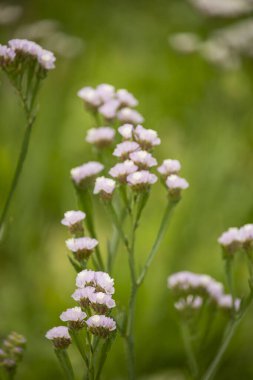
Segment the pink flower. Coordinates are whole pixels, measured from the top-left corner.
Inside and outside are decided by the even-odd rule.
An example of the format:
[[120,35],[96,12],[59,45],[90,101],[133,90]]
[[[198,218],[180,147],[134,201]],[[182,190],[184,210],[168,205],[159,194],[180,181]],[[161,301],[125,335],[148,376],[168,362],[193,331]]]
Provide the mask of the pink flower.
[[161,141],[156,131],[151,129],[147,129],[145,128],[141,125],[137,125],[137,126],[134,131],[134,135],[136,140],[142,148],[142,149],[147,150],[148,150],[154,147],[155,146],[160,145]]
[[116,94],[117,98],[120,102],[121,106],[128,107],[134,107],[138,105],[138,102],[136,98],[129,92],[125,89],[119,89]]
[[146,151],[142,150],[138,150],[140,151],[137,151],[130,153],[129,158],[141,169],[147,169],[149,168],[157,165],[157,161],[151,154]]
[[126,123],[130,123],[136,125],[143,122],[144,120],[143,116],[138,112],[135,110],[131,110],[133,109],[127,107],[125,108],[120,109],[117,115],[120,122]]
[[96,128],[92,128],[87,131],[87,135],[86,140],[88,143],[93,144],[99,148],[107,147],[107,146],[111,144],[114,138],[115,134],[115,132],[113,128],[109,127],[100,127]]
[[114,119],[116,117],[118,108],[120,104],[118,100],[114,99],[111,99],[99,107],[99,112],[105,119],[110,121]]
[[111,318],[103,315],[94,315],[88,319],[86,323],[88,327],[92,334],[102,337],[106,338],[110,333],[116,329],[116,325],[115,321]]
[[138,170],[138,168],[131,160],[127,160],[122,163],[119,163],[110,169],[109,173],[113,178],[117,178],[119,181],[123,183],[126,182],[126,179],[128,175],[133,173]]
[[124,124],[118,128],[118,131],[122,137],[126,140],[131,140],[133,136],[133,134],[134,126],[131,124]]
[[143,171],[138,171],[134,173],[127,176],[127,181],[130,186],[131,187],[135,190],[139,191],[147,189],[153,184],[157,181],[157,176],[153,174],[146,170],[141,170]]
[[163,161],[162,165],[158,167],[158,171],[162,176],[166,177],[172,174],[176,174],[180,171],[181,167],[181,165],[179,161],[177,160],[167,159]]
[[93,193],[96,194],[100,194],[101,197],[108,200],[112,198],[112,195],[114,191],[116,186],[116,182],[113,180],[109,178],[105,178],[104,176],[96,178],[95,187]]
[[90,183],[94,178],[96,176],[104,169],[104,166],[100,163],[91,161],[80,166],[72,169],[71,172],[71,176],[73,181],[78,185],[86,185]]
[[124,141],[124,142],[117,144],[117,145],[113,153],[113,155],[120,158],[124,160],[128,158],[129,154],[139,149],[139,144],[135,142],[129,141]]

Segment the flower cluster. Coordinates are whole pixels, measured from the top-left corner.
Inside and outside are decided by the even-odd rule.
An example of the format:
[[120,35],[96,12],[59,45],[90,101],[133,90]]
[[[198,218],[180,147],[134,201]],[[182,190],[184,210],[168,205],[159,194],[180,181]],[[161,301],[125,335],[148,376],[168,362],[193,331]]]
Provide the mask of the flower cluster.
[[75,168],[71,169],[71,177],[75,185],[80,187],[83,188],[87,187],[88,185],[94,182],[94,180],[99,173],[104,169],[104,165],[98,162],[94,161],[89,162]]
[[189,183],[183,178],[181,178],[178,174],[181,168],[181,163],[177,160],[167,159],[163,161],[162,165],[158,167],[158,171],[165,182],[167,188],[170,196],[174,199],[178,199],[181,195],[181,191],[188,188],[189,187]]
[[24,352],[26,345],[26,339],[21,335],[15,332],[11,332],[4,340],[1,348],[0,349],[0,367],[2,367],[7,373],[12,374],[15,372],[18,364],[22,359],[24,354]]
[[71,342],[70,332],[80,330],[86,327],[93,334],[103,338],[108,338],[112,331],[116,330],[116,322],[109,316],[111,309],[115,307],[115,302],[112,297],[114,290],[114,281],[106,272],[97,272],[90,270],[84,270],[77,274],[76,283],[77,288],[71,297],[80,305],[69,309],[61,313],[60,318],[63,322],[67,322],[68,327],[64,326],[55,327],[49,330],[46,334],[46,338],[53,341],[54,346],[58,349],[64,349],[68,347]]
[[233,255],[237,250],[238,252],[241,248],[247,251],[248,252],[252,250],[253,246],[253,224],[246,224],[240,228],[232,227],[230,228],[221,235],[218,239],[219,244],[222,246],[225,255]]
[[175,308],[180,311],[187,310],[196,310],[201,308],[204,301],[209,302],[214,307],[216,307],[221,310],[238,311],[240,307],[240,299],[233,300],[231,294],[225,294],[224,291],[223,285],[208,275],[192,273],[192,272],[183,271],[172,274],[168,279],[168,287],[173,293],[177,300],[175,304]]
[[124,89],[116,90],[112,85],[106,84],[100,84],[95,88],[89,87],[85,87],[78,91],[78,95],[84,102],[85,106],[95,112],[98,112],[106,121],[110,121],[116,120],[124,122],[129,122],[135,124],[141,123],[144,119],[137,111],[131,108],[138,106],[138,102],[135,98],[131,93]]
[[61,221],[61,224],[68,227],[70,232],[73,234],[83,233],[83,224],[82,224],[86,216],[86,215],[84,212],[80,211],[75,211],[71,210],[64,213],[64,217]]
[[56,58],[52,52],[44,49],[39,45],[35,42],[24,39],[13,39],[8,41],[8,45],[0,45],[0,65],[5,68],[11,66],[15,67],[18,63],[22,63],[22,61],[26,60],[31,63],[33,62],[37,63],[42,70],[47,71],[55,68],[55,62]]

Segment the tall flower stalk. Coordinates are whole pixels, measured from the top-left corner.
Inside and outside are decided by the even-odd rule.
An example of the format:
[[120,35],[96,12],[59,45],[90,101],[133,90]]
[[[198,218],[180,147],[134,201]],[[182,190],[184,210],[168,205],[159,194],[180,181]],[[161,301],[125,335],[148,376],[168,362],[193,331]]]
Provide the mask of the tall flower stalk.
[[[129,285],[129,299],[125,314],[117,308],[115,314],[118,330],[125,342],[127,360],[128,376],[130,380],[136,380],[135,351],[135,314],[138,291],[142,283],[167,231],[170,219],[174,209],[180,200],[182,191],[189,186],[186,180],[177,175],[181,168],[181,164],[176,160],[167,159],[158,168],[158,172],[154,174],[154,169],[158,164],[153,154],[154,149],[162,143],[157,132],[152,129],[146,129],[140,124],[145,120],[134,108],[138,103],[134,96],[126,90],[116,90],[112,85],[102,84],[95,88],[85,87],[78,92],[78,96],[84,101],[85,108],[92,116],[96,125],[87,131],[86,141],[94,146],[97,161],[90,161],[72,169],[70,173],[77,197],[79,210],[66,212],[62,223],[68,227],[73,238],[66,241],[67,248],[71,251],[69,258],[77,274],[77,286],[81,285],[79,279],[85,277],[85,284],[81,282],[83,287],[74,293],[73,298],[79,302],[81,308],[78,313],[84,313],[89,319],[83,322],[87,329],[86,338],[81,342],[69,324],[69,334],[84,360],[87,380],[99,380],[105,360],[114,338],[116,334],[106,334],[104,344],[100,344],[91,334],[105,334],[99,324],[103,322],[107,323],[107,314],[114,303],[103,286],[96,284],[92,278],[92,271],[86,269],[90,264],[96,271],[97,275],[109,276],[114,267],[119,246],[123,244],[127,253],[130,278]],[[136,241],[138,237],[138,230],[142,220],[142,216],[149,201],[153,186],[158,180],[157,173],[160,177],[161,181],[167,192],[166,206],[154,241],[146,258],[139,271],[139,260],[136,250]],[[98,197],[112,224],[112,238],[108,240],[107,257],[99,242],[94,203]],[[101,313],[105,313],[103,317],[91,316],[91,309]],[[109,274],[104,273],[106,267]]]
[[19,97],[25,114],[26,124],[23,139],[14,174],[7,197],[0,216],[0,232],[2,231],[8,212],[12,200],[19,182],[25,160],[27,155],[33,126],[36,119],[37,112],[36,103],[39,89],[41,82],[47,75],[48,70],[53,69],[55,60],[53,53],[44,49],[37,44],[31,41],[19,39],[9,40],[8,45],[0,45],[0,66],[7,76],[9,80],[14,87]]

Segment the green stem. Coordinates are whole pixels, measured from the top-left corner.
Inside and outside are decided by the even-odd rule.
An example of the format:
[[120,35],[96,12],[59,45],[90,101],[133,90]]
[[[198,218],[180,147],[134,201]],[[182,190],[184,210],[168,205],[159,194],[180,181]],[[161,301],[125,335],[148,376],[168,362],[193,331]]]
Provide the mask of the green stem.
[[225,272],[226,274],[229,291],[232,297],[233,303],[234,304],[235,293],[234,292],[233,276],[232,269],[233,262],[233,258],[226,258],[225,267]]
[[60,363],[62,369],[65,374],[67,380],[74,380],[74,375],[72,367],[67,351],[62,349],[55,349],[55,353]]
[[11,185],[5,204],[0,218],[0,233],[2,229],[11,203],[11,202],[18,184],[23,167],[27,154],[31,135],[32,127],[35,121],[36,116],[31,116],[31,114],[29,114],[27,124],[25,131],[17,164],[13,179]]
[[98,369],[95,378],[95,380],[99,380],[101,375],[102,370],[105,363],[107,357],[112,344],[116,336],[116,334],[112,334],[114,335],[109,338],[107,338],[103,344],[101,351],[100,360],[99,359]]
[[215,357],[204,376],[200,379],[203,380],[209,380],[213,379],[217,371],[224,354],[237,328],[241,322],[247,311],[252,302],[253,296],[253,291],[252,289],[249,295],[242,306],[242,311],[238,313],[240,314],[238,315],[233,317],[233,318],[228,325],[224,334],[224,337],[221,345]]
[[188,325],[187,326],[186,322],[182,321],[181,325],[181,329],[182,335],[183,340],[186,354],[193,379],[197,379],[198,373],[199,372],[198,367],[197,361],[195,355],[191,342],[191,336]]
[[135,353],[134,330],[133,332],[134,326],[134,321],[135,311],[137,292],[138,289],[136,285],[132,285],[132,289],[131,294],[129,305],[129,310],[127,326],[127,331],[125,339],[127,356],[128,370],[129,379],[131,380],[135,380],[136,376],[135,375]]
[[144,280],[145,277],[153,259],[163,239],[168,227],[169,222],[175,206],[176,206],[177,202],[169,202],[165,210],[164,215],[161,222],[157,236],[149,254],[142,270],[139,277],[137,282],[138,286],[140,286]]
[[82,331],[78,331],[72,330],[70,332],[72,339],[76,345],[88,369],[89,367],[89,361],[85,351],[85,341],[84,336],[82,339],[81,332]]

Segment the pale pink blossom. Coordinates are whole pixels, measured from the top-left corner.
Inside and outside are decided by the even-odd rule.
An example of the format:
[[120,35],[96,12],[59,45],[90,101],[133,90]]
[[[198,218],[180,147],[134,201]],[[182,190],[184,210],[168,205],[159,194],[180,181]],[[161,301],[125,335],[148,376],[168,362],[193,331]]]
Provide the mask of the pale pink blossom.
[[93,315],[86,322],[88,327],[92,334],[97,335],[104,338],[108,336],[112,331],[116,330],[116,323],[112,318],[104,316],[105,315]]
[[153,184],[157,181],[157,176],[153,174],[146,170],[140,170],[142,171],[137,171],[127,176],[127,182],[131,188],[132,187],[135,190],[141,191],[142,190],[147,189]]
[[180,161],[171,159],[167,159],[163,161],[162,165],[158,167],[158,171],[162,176],[166,177],[172,174],[176,174],[180,171],[181,167]]
[[145,128],[141,125],[137,125],[137,126],[134,131],[134,135],[136,140],[142,148],[142,149],[147,150],[148,150],[158,145],[160,145],[161,141],[156,131],[151,129],[147,129]]
[[138,105],[138,102],[136,98],[129,92],[125,89],[119,89],[116,94],[117,98],[120,102],[121,106],[126,107],[134,107]]
[[100,194],[100,196],[104,199],[111,199],[111,198],[116,186],[116,182],[112,179],[102,176],[97,178],[96,179],[95,185],[93,193],[96,194]]
[[131,160],[127,160],[125,161],[117,164],[113,167],[110,169],[109,173],[112,177],[117,179],[121,182],[123,183],[126,182],[126,179],[128,175],[133,173],[137,171],[138,170],[138,166],[136,166]]
[[112,120],[116,117],[118,108],[119,108],[120,103],[119,102],[117,99],[111,99],[99,107],[99,113],[107,120]]
[[143,122],[144,120],[143,116],[138,112],[137,111],[127,107],[125,108],[120,109],[117,115],[119,121],[125,123],[130,123],[136,125]]
[[131,153],[139,149],[139,145],[137,142],[131,141],[124,141],[124,142],[117,144],[117,145],[113,153],[113,155],[120,158],[124,160],[128,158],[130,153]]
[[133,138],[133,134],[134,126],[131,124],[124,124],[118,128],[118,131],[122,137],[126,140],[131,140]]
[[87,131],[86,141],[91,144],[93,144],[99,148],[102,148],[107,146],[111,144],[114,139],[115,134],[115,130],[113,128],[109,127],[99,127],[97,128],[92,128]]
[[71,169],[71,176],[73,181],[78,185],[85,185],[90,183],[90,181],[94,179],[104,168],[104,167],[101,163],[92,161],[87,163],[86,163],[78,167]]
[[138,151],[137,151],[130,153],[129,158],[141,169],[147,169],[149,168],[157,165],[157,160],[148,152],[144,150],[140,150]]

